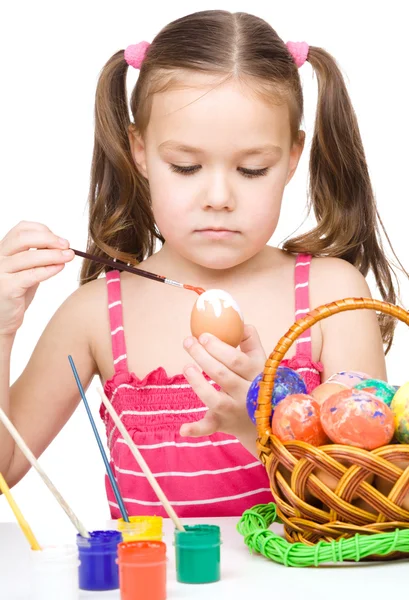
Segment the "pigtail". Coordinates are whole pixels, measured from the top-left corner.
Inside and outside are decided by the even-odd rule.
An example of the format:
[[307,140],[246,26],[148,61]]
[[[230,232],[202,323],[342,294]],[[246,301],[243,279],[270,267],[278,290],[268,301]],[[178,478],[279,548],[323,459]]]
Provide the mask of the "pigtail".
[[[318,82],[318,104],[310,157],[309,200],[309,211],[313,210],[318,224],[313,230],[286,242],[283,247],[290,252],[308,251],[314,255],[339,257],[353,264],[365,277],[371,269],[383,300],[396,304],[396,294],[392,274],[398,284],[395,273],[385,255],[380,234],[381,228],[390,244],[377,210],[356,116],[341,73],[333,58],[325,50],[310,46],[308,59],[315,71]],[[396,322],[391,316],[381,314],[379,319],[382,335],[389,351]],[[400,263],[392,249],[395,259]]]
[[[118,51],[105,65],[100,75],[96,91],[95,108],[95,132],[89,195],[89,224],[87,252],[100,256],[107,256],[135,264],[141,261],[153,252],[156,238],[161,238],[156,230],[149,200],[148,182],[138,171],[132,157],[128,135],[130,120],[127,103],[126,86],[126,77],[128,65],[124,58],[124,51]],[[80,276],[80,285],[98,277],[107,268],[92,261],[84,260]]]

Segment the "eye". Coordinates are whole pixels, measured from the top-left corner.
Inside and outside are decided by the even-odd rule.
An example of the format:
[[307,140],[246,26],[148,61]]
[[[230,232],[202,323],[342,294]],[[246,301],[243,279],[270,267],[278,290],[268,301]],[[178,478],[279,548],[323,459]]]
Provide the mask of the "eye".
[[[201,165],[193,165],[184,167],[174,164],[170,164],[170,169],[174,172],[185,175],[191,175],[195,173],[201,169]],[[262,176],[266,175],[269,169],[268,167],[260,169],[250,169],[239,167],[238,171],[242,173],[242,175],[248,178],[253,178]]]
[[201,165],[195,165],[183,167],[178,165],[172,164],[170,164],[170,169],[174,172],[186,175],[190,175],[195,173],[196,172],[201,169]]
[[253,169],[241,168],[242,167],[238,168],[238,171],[242,173],[242,175],[248,178],[253,178],[262,176],[267,175],[267,173],[269,169],[268,167],[260,169]]

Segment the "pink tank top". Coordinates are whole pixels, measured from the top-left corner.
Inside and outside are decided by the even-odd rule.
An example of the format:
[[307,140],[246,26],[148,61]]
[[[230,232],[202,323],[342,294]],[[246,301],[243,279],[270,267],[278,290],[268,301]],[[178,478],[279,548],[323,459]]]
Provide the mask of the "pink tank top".
[[[203,417],[207,408],[193,391],[183,375],[168,376],[163,368],[159,367],[140,379],[133,373],[128,371],[122,308],[119,271],[111,271],[106,274],[114,367],[114,376],[105,383],[104,390],[178,515],[182,518],[197,517],[238,516],[254,505],[273,501],[267,474],[261,463],[243,447],[235,437],[220,433],[198,438],[181,437],[178,432],[183,423],[195,421]],[[104,406],[100,405],[100,414],[105,424],[112,468],[129,515],[154,515],[167,516],[160,502],[144,476]],[[321,363],[312,362],[310,331],[306,331],[297,341],[296,356],[281,363],[298,371],[305,381],[309,392],[320,384]],[[311,259],[310,255],[297,255],[295,269],[295,317],[300,319],[309,309],[308,279]],[[112,518],[117,520],[121,515],[107,475],[105,485]]]

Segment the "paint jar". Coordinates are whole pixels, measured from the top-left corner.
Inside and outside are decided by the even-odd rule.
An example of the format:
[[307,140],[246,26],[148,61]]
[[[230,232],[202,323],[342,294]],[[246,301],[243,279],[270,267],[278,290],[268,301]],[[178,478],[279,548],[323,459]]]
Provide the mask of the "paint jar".
[[204,525],[200,524],[192,526],[185,526],[185,531],[175,530],[175,535],[174,540],[176,560],[176,569],[177,581],[184,583],[206,583],[215,582],[220,579],[220,548],[221,544],[220,533],[220,527],[212,525]]
[[142,541],[121,542],[118,547],[118,562],[121,600],[166,600],[166,546],[164,542],[156,541]]
[[78,548],[74,545],[62,545],[60,546],[46,546],[40,551],[32,551],[31,554],[33,573],[33,581],[32,592],[29,597],[34,600],[71,600],[79,600],[79,591],[78,568],[80,563],[78,559]]
[[163,521],[162,517],[156,516],[129,516],[129,522],[124,521],[122,518],[118,519],[118,530],[122,533],[122,537],[124,542],[144,540],[157,541],[162,541],[163,535],[162,527],[163,525]]
[[118,589],[119,585],[118,568],[116,560],[117,558],[117,548],[122,539],[120,531],[108,530],[106,531],[96,531],[90,532],[90,538],[85,538],[78,534],[77,537],[77,544],[79,551],[79,556],[81,563],[79,569],[79,585],[81,590],[100,591]]

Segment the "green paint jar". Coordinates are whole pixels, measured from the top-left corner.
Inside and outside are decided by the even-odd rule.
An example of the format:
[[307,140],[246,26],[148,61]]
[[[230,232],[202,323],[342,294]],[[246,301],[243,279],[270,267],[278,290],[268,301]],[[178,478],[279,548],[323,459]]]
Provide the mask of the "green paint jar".
[[199,584],[215,582],[220,579],[220,548],[221,544],[220,533],[220,527],[213,525],[204,525],[200,524],[192,526],[185,526],[185,531],[175,530],[174,544],[175,546],[177,581],[183,583]]

